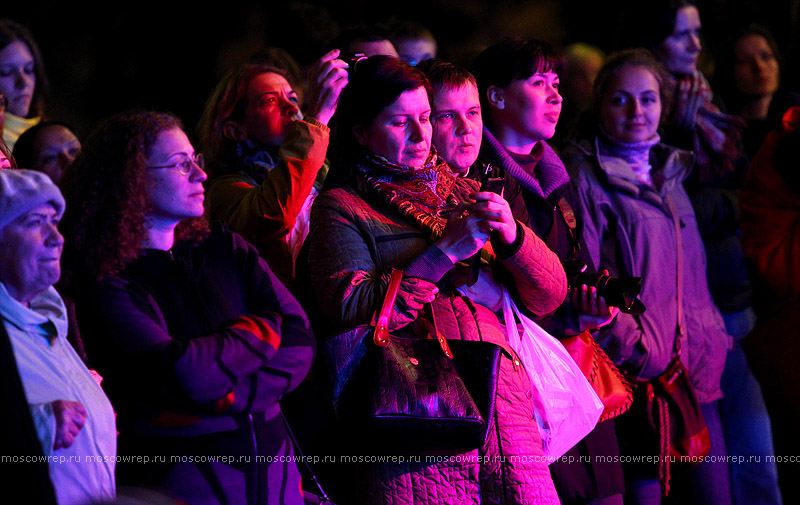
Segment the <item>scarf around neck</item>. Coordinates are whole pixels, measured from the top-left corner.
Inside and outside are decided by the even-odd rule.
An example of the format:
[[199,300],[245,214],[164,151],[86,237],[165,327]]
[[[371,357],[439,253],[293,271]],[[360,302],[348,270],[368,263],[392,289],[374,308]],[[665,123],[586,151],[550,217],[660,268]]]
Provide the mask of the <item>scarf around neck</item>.
[[15,326],[20,332],[28,334],[32,337],[41,337],[49,341],[59,337],[66,338],[68,330],[68,313],[63,300],[54,287],[50,286],[31,300],[30,307],[25,306],[10,295],[4,284],[0,281],[0,324],[6,323]]
[[695,70],[693,74],[678,77],[670,76],[675,101],[672,113],[672,122],[686,129],[695,131],[694,148],[700,181],[709,182],[735,170],[735,163],[742,155],[743,146],[741,140],[742,131],[747,123],[740,117],[723,113],[717,106],[712,103],[713,93],[709,84],[700,71]]
[[600,139],[603,146],[612,156],[622,159],[630,166],[633,172],[640,181],[647,184],[652,185],[652,179],[650,173],[652,169],[649,159],[651,148],[660,142],[660,137],[657,133],[652,137],[643,141],[630,143],[621,140],[613,136],[601,125],[599,127]]
[[6,111],[5,116],[5,121],[3,131],[3,139],[7,144],[9,149],[13,149],[16,142],[21,134],[28,129],[38,124],[43,119],[40,117],[26,118],[18,116]]
[[278,154],[278,147],[272,148],[265,148],[260,146],[248,139],[245,139],[237,142],[234,150],[221,160],[214,172],[214,176],[239,173],[244,174],[254,180],[257,184],[261,184],[266,178],[269,173],[280,161]]
[[422,167],[416,168],[402,166],[394,164],[382,157],[369,153],[356,163],[356,173],[362,182],[363,187],[373,194],[379,197],[403,216],[410,218],[422,228],[430,233],[433,240],[440,237],[450,213],[458,203],[459,199],[453,192],[456,180],[445,161],[432,149],[427,161]]

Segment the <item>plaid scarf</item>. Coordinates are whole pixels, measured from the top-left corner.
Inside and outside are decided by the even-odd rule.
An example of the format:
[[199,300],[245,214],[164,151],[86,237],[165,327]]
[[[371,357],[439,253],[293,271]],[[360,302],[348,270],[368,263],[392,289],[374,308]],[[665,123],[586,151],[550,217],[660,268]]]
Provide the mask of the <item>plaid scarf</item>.
[[699,182],[709,182],[734,170],[736,161],[743,155],[741,133],[746,124],[740,117],[723,113],[712,101],[713,93],[708,82],[700,71],[697,70],[692,74],[677,78],[673,77],[675,94],[671,122],[688,129],[695,130],[694,148]]
[[377,155],[369,154],[356,163],[356,173],[359,178],[359,187],[379,197],[402,215],[412,219],[423,229],[429,232],[432,240],[438,239],[443,231],[448,216],[460,200],[453,192],[456,180],[446,162],[432,149],[427,161],[422,167],[415,168],[396,165]]

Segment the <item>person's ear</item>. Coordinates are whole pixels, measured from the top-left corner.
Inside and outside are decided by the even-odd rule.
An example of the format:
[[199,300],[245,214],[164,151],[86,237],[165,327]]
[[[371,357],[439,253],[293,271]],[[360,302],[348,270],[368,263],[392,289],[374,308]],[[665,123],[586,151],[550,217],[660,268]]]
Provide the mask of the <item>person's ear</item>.
[[493,107],[501,110],[505,108],[504,100],[504,96],[503,89],[496,86],[489,86],[486,92],[487,96],[487,100],[489,104]]
[[244,128],[239,122],[228,120],[223,125],[222,131],[224,136],[229,139],[237,142],[243,140],[247,138],[246,132]]
[[358,143],[362,145],[366,145],[368,140],[366,134],[365,128],[360,125],[356,125],[352,127],[354,136],[358,142]]

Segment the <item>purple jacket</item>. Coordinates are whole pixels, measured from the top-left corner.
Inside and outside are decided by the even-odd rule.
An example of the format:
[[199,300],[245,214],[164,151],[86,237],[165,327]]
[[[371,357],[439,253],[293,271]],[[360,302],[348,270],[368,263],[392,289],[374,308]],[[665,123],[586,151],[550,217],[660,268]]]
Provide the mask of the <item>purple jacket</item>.
[[[120,456],[140,455],[149,458],[149,462],[118,464],[118,480],[121,484],[154,486],[188,503],[302,504],[299,473],[294,463],[270,461],[270,457],[292,455],[293,449],[284,426],[278,401],[301,382],[310,368],[315,343],[304,311],[250,244],[236,234],[216,230],[202,244],[177,243],[171,251],[146,250],[119,275],[103,280],[76,300],[77,313],[90,361],[105,378],[104,385],[118,414]],[[222,456],[228,460],[208,460]]]
[[641,299],[648,309],[641,317],[620,313],[612,324],[598,331],[594,336],[613,360],[643,378],[652,378],[664,372],[671,359],[677,324],[677,246],[675,225],[667,203],[667,195],[673,198],[679,214],[683,247],[683,326],[685,334],[682,343],[681,358],[688,368],[699,402],[706,403],[721,397],[720,380],[729,342],[722,318],[710,295],[706,278],[706,258],[693,208],[682,183],[693,163],[693,154],[662,144],[654,145],[650,155],[654,187],[639,182],[628,163],[605,152],[598,140],[571,145],[564,154],[571,181],[567,194],[578,218],[582,258],[595,272],[606,268],[615,277],[643,276]]

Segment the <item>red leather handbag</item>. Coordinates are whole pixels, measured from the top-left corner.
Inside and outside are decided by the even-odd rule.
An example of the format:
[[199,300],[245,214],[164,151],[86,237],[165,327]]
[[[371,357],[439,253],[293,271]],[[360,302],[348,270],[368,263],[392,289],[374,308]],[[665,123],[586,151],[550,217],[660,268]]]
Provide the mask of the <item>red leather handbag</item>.
[[614,364],[602,348],[596,342],[589,331],[584,331],[577,335],[559,340],[575,361],[603,403],[604,409],[598,421],[602,422],[616,417],[629,409],[633,401],[633,389],[622,373]]

